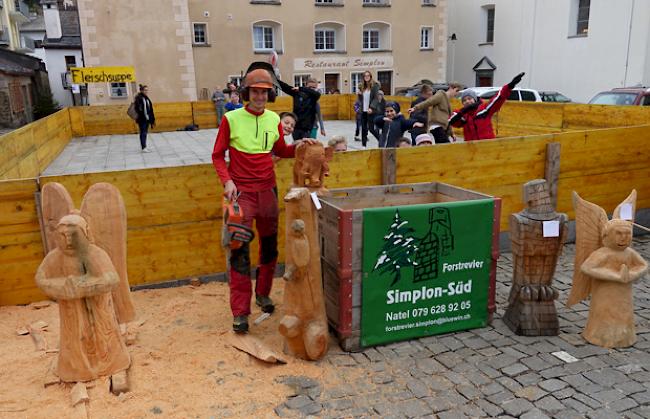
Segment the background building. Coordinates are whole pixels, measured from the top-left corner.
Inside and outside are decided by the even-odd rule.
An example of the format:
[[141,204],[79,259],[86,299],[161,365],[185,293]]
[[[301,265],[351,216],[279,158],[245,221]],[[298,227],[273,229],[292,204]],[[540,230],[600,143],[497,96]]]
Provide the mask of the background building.
[[520,86],[543,90],[558,90],[577,101],[586,102],[597,92],[613,88],[640,84],[648,87],[650,79],[650,2],[643,0],[573,0],[553,1],[531,0],[453,0],[449,7],[449,32],[458,39],[449,41],[448,72],[450,77],[471,86],[504,84],[520,71],[528,73]]
[[[238,81],[251,61],[267,60],[271,51],[277,51],[282,78],[290,84],[303,84],[309,76],[317,77],[324,91],[338,89],[342,93],[354,92],[364,70],[371,70],[387,93],[394,92],[396,87],[409,86],[424,78],[435,81],[445,81],[447,36],[446,20],[447,0],[412,0],[408,6],[385,0],[144,0],[134,1],[118,0],[108,3],[89,0],[78,0],[85,65],[89,67],[102,66],[134,66],[138,82],[149,85],[153,101],[184,101],[209,98],[216,85],[223,87],[228,80]],[[134,93],[135,86],[107,85],[88,85],[90,104],[128,102]],[[119,89],[122,96],[114,94]]]

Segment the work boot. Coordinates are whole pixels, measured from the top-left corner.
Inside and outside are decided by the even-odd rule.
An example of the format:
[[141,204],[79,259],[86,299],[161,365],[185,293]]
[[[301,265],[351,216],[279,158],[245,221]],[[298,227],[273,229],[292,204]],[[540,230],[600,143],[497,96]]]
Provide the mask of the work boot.
[[247,333],[249,328],[248,321],[248,316],[235,316],[233,322],[233,328],[234,332],[239,333]]
[[274,312],[274,305],[272,300],[269,296],[256,295],[256,305],[260,307],[262,311],[269,314]]

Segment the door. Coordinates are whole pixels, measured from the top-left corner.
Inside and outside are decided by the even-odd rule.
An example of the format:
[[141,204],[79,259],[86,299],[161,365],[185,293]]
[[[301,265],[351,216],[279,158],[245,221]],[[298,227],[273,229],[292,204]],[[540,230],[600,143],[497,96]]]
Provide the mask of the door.
[[393,71],[377,71],[377,79],[380,84],[383,91],[385,95],[392,95],[392,77]]
[[340,93],[339,86],[339,79],[340,77],[338,73],[326,73],[325,76],[325,93],[330,94],[336,92],[334,91],[339,91]]

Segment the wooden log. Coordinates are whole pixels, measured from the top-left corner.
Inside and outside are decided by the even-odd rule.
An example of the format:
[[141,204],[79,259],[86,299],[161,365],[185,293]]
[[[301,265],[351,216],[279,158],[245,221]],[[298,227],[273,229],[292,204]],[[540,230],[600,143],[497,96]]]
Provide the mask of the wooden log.
[[396,161],[397,157],[396,150],[395,148],[384,148],[381,150],[382,164],[382,184],[396,184],[396,177],[397,165]]
[[561,143],[554,142],[546,145],[545,179],[548,185],[551,200],[551,204],[555,209],[557,206],[558,183],[560,174],[560,159]]
[[47,341],[38,328],[33,328],[29,325],[27,328],[37,351],[45,351],[47,348]]
[[284,302],[285,314],[280,324],[279,331],[286,339],[288,350],[294,355],[303,359],[314,360],[322,358],[327,352],[329,340],[321,274],[320,249],[318,238],[318,227],[316,211],[309,190],[305,188],[292,188],[285,197],[286,213],[286,257]]

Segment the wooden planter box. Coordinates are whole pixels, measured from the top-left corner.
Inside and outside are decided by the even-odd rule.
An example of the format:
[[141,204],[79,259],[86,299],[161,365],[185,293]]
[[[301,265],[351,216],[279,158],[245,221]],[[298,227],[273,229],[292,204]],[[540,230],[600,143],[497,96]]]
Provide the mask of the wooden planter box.
[[[368,208],[399,206],[440,202],[462,201],[493,198],[487,195],[442,183],[434,182],[413,184],[389,185],[331,190],[331,196],[321,198],[322,208],[319,212],[319,228],[323,282],[328,320],[339,338],[341,347],[347,351],[357,351],[361,349],[361,326],[362,284],[363,209]],[[495,310],[495,292],[496,264],[499,254],[499,226],[501,199],[494,198],[494,219],[492,235],[492,259],[488,297],[488,317],[490,321]]]

